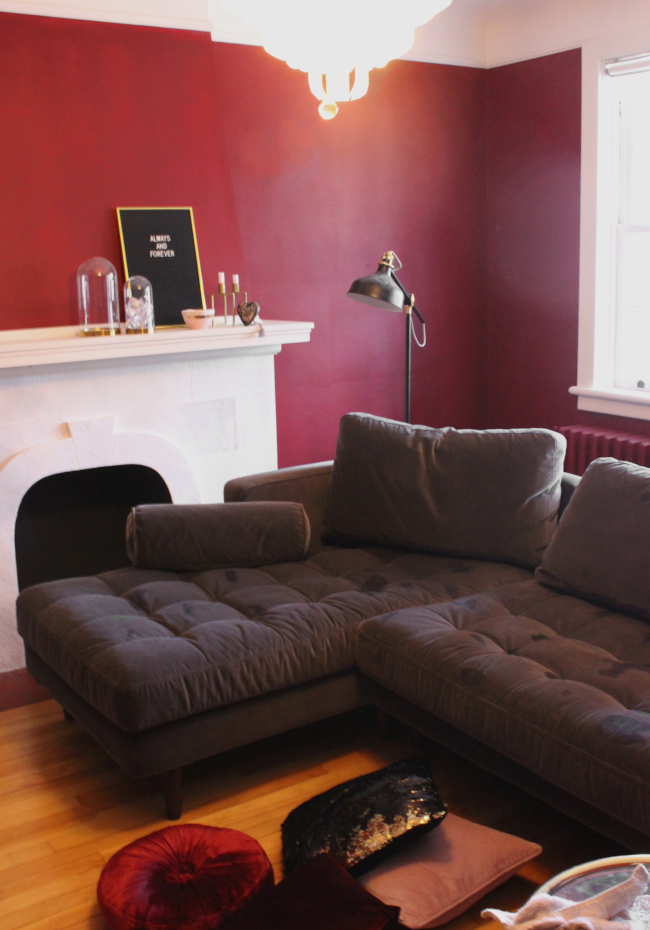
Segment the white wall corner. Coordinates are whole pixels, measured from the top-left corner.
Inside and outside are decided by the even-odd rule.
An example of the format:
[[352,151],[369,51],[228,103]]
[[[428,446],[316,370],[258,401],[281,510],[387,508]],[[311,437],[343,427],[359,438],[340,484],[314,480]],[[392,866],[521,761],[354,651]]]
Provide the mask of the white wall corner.
[[555,53],[582,46],[586,42],[627,30],[636,29],[650,24],[650,3],[645,0],[547,0],[486,0],[486,63],[489,68]]
[[452,4],[424,25],[417,28],[415,42],[411,50],[401,57],[407,60],[482,68],[486,68],[486,39],[485,32],[487,16],[485,0],[452,0]]

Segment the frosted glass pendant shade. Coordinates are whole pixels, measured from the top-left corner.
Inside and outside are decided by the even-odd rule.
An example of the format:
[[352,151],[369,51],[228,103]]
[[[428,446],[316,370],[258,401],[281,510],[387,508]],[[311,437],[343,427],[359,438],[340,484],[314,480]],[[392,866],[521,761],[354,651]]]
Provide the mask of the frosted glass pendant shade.
[[114,335],[119,333],[119,310],[118,281],[116,269],[108,260],[96,256],[83,263],[77,271],[77,283],[80,325],[82,335]]
[[[273,0],[222,0],[222,5],[261,32],[265,50],[295,68],[309,73],[311,90],[317,98],[336,109],[334,101],[358,99],[368,90],[367,73],[375,67],[381,67],[408,51],[413,45],[416,27],[425,23],[450,5],[451,0],[402,0],[396,5],[393,0]],[[355,82],[351,91],[349,76],[355,70]],[[323,76],[327,77],[323,91]]]

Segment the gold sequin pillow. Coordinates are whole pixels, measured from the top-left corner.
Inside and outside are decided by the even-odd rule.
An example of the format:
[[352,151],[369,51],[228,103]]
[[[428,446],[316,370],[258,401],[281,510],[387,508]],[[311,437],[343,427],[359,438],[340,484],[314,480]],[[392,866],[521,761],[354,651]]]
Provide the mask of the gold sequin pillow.
[[431,830],[441,823],[447,812],[433,781],[427,759],[421,755],[392,764],[381,770],[352,779],[312,798],[293,810],[282,825],[282,843],[284,871],[287,875],[299,865],[325,851],[341,865],[357,874],[376,864],[390,849]]

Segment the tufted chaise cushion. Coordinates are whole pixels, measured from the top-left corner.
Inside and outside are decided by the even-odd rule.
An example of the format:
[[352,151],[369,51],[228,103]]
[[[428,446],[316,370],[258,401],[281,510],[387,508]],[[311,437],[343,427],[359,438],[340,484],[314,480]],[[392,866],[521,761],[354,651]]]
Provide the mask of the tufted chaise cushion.
[[448,603],[404,610],[365,621],[358,631],[357,666],[377,682],[541,776],[642,831],[650,835],[650,797],[647,791],[647,774],[650,769],[650,626],[641,620],[553,591],[533,580]]
[[325,549],[306,560],[251,569],[224,569],[184,574],[140,569],[122,569],[94,577],[62,580],[26,589],[18,599],[18,626],[26,644],[83,699],[123,730],[135,732],[353,668],[357,625],[364,619],[409,607],[422,607],[532,577],[527,570],[512,566],[385,549]]

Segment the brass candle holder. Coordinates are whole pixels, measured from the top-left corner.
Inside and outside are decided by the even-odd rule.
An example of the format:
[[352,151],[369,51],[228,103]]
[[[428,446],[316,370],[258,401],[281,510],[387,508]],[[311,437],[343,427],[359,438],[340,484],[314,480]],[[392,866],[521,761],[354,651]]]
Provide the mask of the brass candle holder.
[[[236,315],[237,297],[240,292],[238,275],[233,275],[232,291],[227,291],[225,283],[220,282],[218,286],[219,294],[223,297],[224,309],[224,325],[229,325],[229,317],[228,298],[232,297],[232,326],[236,326]],[[212,306],[214,310],[214,295],[212,295]],[[247,303],[247,292],[244,292],[245,296],[245,300]],[[217,325],[215,319],[212,325]]]

